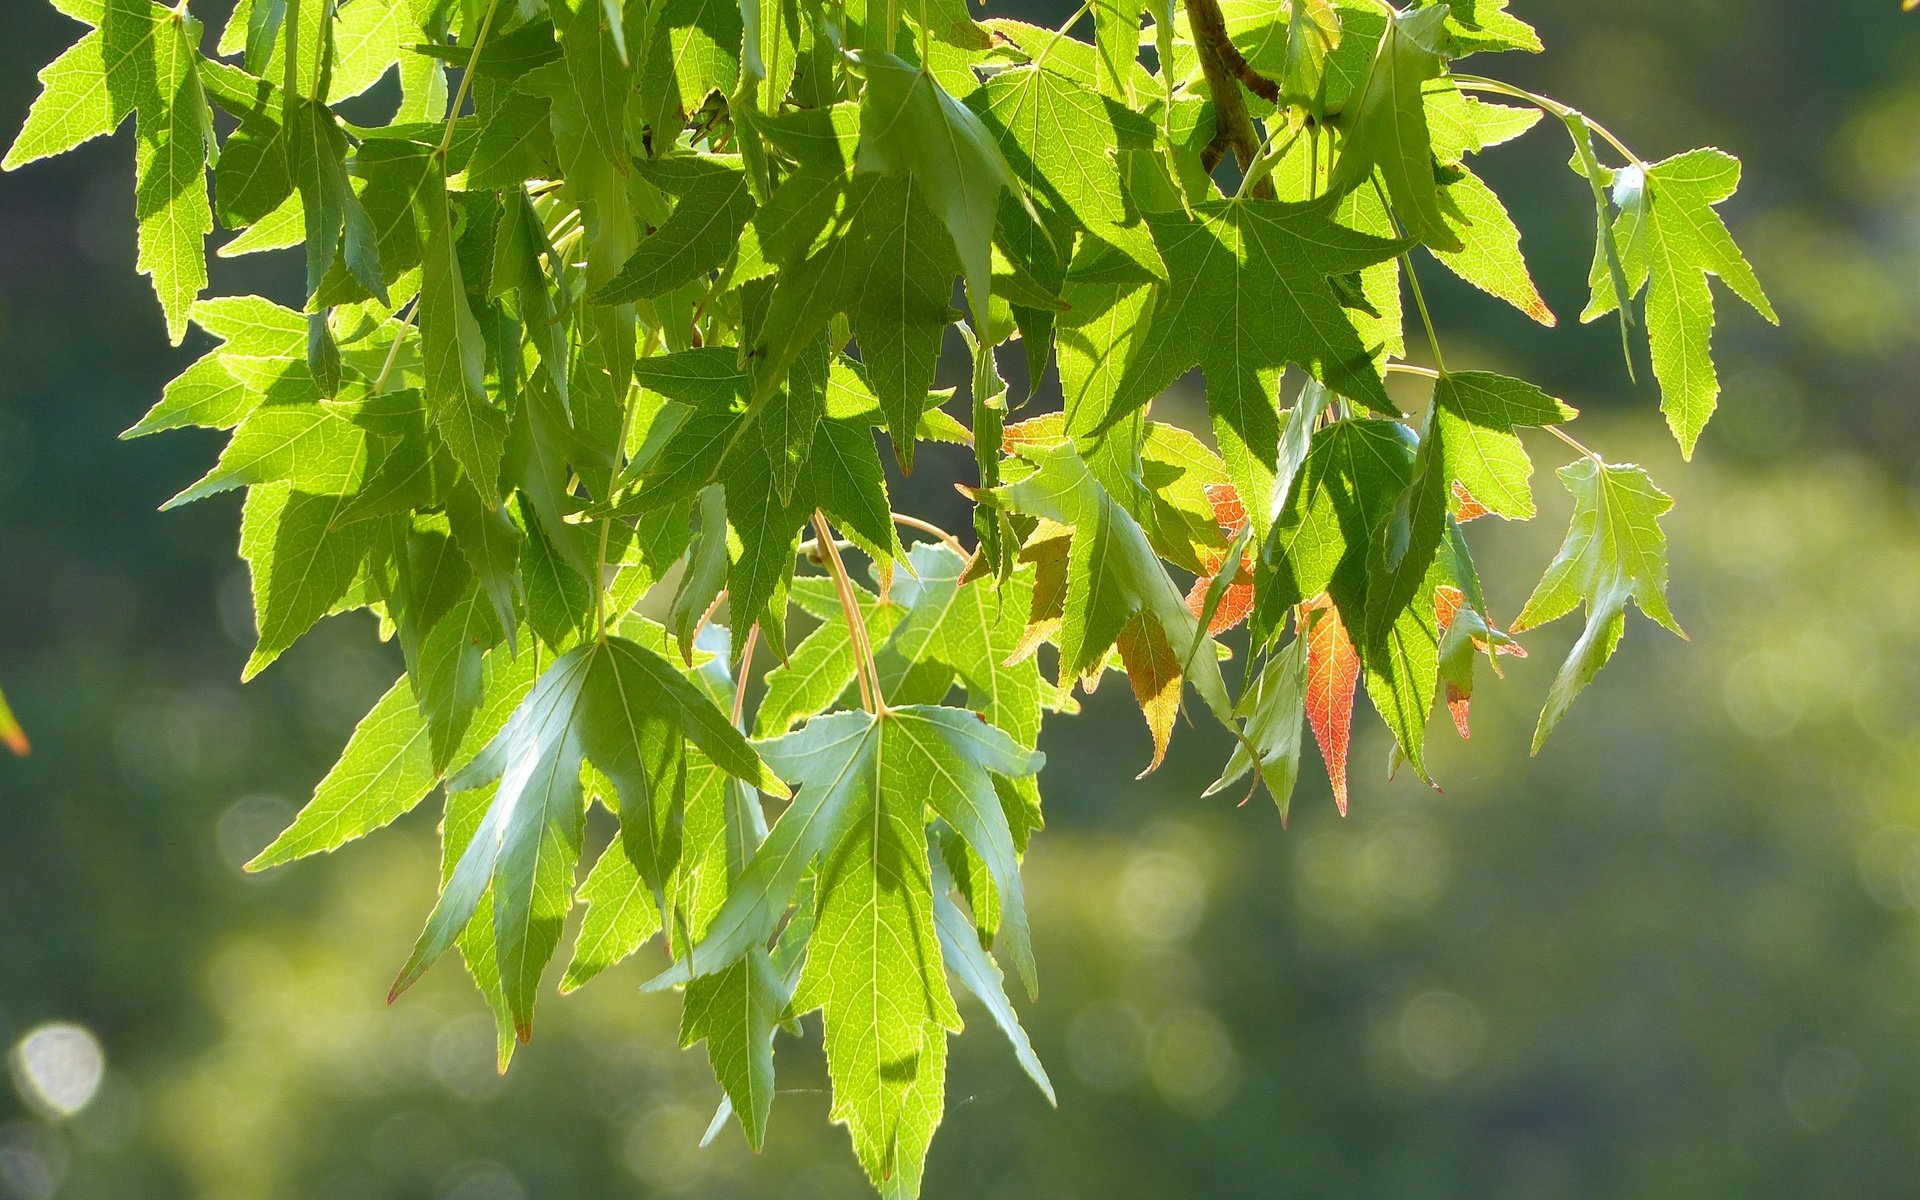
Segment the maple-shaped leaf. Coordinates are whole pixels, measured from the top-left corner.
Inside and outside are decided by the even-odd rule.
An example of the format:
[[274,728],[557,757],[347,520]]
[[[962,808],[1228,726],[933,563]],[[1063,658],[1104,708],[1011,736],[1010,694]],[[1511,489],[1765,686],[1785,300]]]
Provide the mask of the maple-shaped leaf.
[[1444,698],[1457,732],[1462,739],[1470,738],[1470,702],[1472,694],[1474,661],[1478,653],[1486,653],[1491,657],[1499,654],[1526,657],[1526,649],[1510,637],[1490,626],[1482,615],[1470,605],[1464,591],[1452,585],[1442,585],[1434,590],[1436,624],[1440,633],[1439,668],[1444,687]]
[[576,941],[575,950],[559,989],[564,993],[576,990],[609,966],[633,954],[662,927],[662,916],[653,892],[632,863],[621,840],[610,841],[578,890],[577,898],[588,907]]
[[1443,184],[1441,203],[1462,247],[1457,252],[1434,247],[1434,257],[1464,280],[1508,303],[1541,325],[1552,329],[1558,320],[1538,290],[1521,251],[1521,233],[1494,190],[1464,165],[1455,165],[1456,177]]
[[[1278,382],[1284,366],[1301,366],[1334,391],[1386,412],[1395,412],[1370,356],[1345,314],[1330,279],[1393,258],[1402,245],[1337,225],[1331,203],[1290,204],[1250,200],[1203,200],[1191,212],[1147,213],[1145,218],[1165,267],[1150,323],[1127,364],[1102,425],[1109,428],[1148,402],[1196,364],[1206,375],[1208,407],[1230,478],[1242,495],[1265,496],[1272,491],[1279,436]],[[1264,529],[1267,513],[1255,511],[1255,524]]]
[[212,118],[198,66],[202,25],[181,6],[176,10],[141,0],[101,0],[95,3],[60,5],[62,12],[94,27],[41,73],[43,89],[0,167],[9,170],[67,151],[116,129],[130,114],[135,117],[135,216],[139,231],[137,269],[151,276],[174,345],[183,341],[192,304],[208,282],[204,240],[214,229],[206,179],[208,155],[215,145]]
[[[1647,286],[1645,316],[1655,376],[1661,387],[1661,407],[1686,458],[1718,403],[1719,383],[1710,352],[1715,316],[1708,276],[1715,276],[1770,322],[1779,323],[1769,300],[1714,207],[1734,194],[1740,179],[1740,162],[1717,148],[1690,151],[1645,167],[1630,166],[1612,173],[1613,196],[1621,211],[1612,231],[1629,297]],[[1581,320],[1595,320],[1622,305],[1611,269],[1604,256],[1597,253],[1590,276],[1592,298]]]
[[1448,27],[1460,54],[1517,50],[1537,53],[1543,49],[1537,31],[1529,24],[1506,11],[1509,0],[1446,0],[1449,10]]
[[776,822],[699,942],[670,970],[647,985],[652,989],[720,973],[771,935],[809,864],[815,867],[815,932],[791,1011],[823,1010],[836,1120],[847,1125],[859,1157],[876,1184],[920,1165],[901,1155],[923,1145],[939,1115],[946,1030],[959,1029],[933,924],[933,885],[926,847],[926,823],[936,815],[957,831],[993,870],[1012,951],[1024,974],[1031,966],[1015,849],[992,779],[1034,774],[1043,759],[965,710],[916,705],[874,713],[844,712],[821,717],[760,749],[772,769],[799,785],[795,801]]
[[1652,484],[1643,468],[1632,465],[1607,465],[1589,457],[1560,468],[1559,476],[1576,501],[1567,539],[1511,628],[1517,633],[1559,618],[1585,600],[1588,623],[1553,682],[1535,732],[1532,749],[1536,753],[1575,698],[1611,656],[1624,631],[1626,607],[1629,598],[1647,615],[1678,635],[1685,636],[1666,603],[1667,546],[1658,518],[1672,507],[1672,499]]
[[1433,147],[1422,92],[1423,84],[1444,72],[1446,56],[1452,52],[1445,24],[1449,11],[1443,4],[1395,14],[1387,23],[1362,82],[1337,119],[1347,137],[1329,185],[1338,194],[1369,186],[1376,170],[1383,179],[1399,222],[1410,236],[1441,251],[1461,251],[1465,245],[1446,220],[1435,172]]
[[1306,683],[1306,714],[1326,768],[1339,814],[1346,816],[1348,809],[1348,758],[1354,695],[1360,673],[1360,658],[1330,597],[1323,593],[1301,606],[1307,644]]
[[757,212],[750,231],[761,270],[775,275],[764,316],[744,339],[756,376],[753,397],[763,405],[835,314],[844,313],[903,469],[911,470],[917,427],[927,411],[943,332],[952,321],[951,286],[960,269],[953,238],[943,229],[929,185],[913,172],[854,171],[859,131],[851,106],[840,105],[780,134],[797,145],[803,163]]
[[654,297],[690,282],[721,266],[733,251],[755,208],[743,165],[733,156],[703,155],[675,155],[642,164],[640,171],[649,182],[678,197],[672,212],[660,226],[644,240],[616,276],[592,297],[597,304],[619,304]]
[[591,642],[561,657],[542,675],[493,741],[448,784],[454,791],[499,782],[474,839],[464,851],[393,989],[395,995],[409,987],[465,929],[483,894],[491,893],[502,984],[520,1039],[530,1036],[535,989],[571,904],[583,822],[581,767],[589,760],[614,781],[621,795],[624,841],[627,829],[672,799],[647,768],[648,750],[665,735],[684,736],[733,774],[777,795],[786,790],[707,696],[656,653],[623,637]]
[[[1071,530],[1058,635],[1062,681],[1100,672],[1127,623],[1140,614],[1155,624],[1166,644],[1183,652],[1203,636],[1199,624],[1150,547],[1138,524],[1092,475],[1084,461],[1068,445],[1031,450],[1035,470],[1027,476],[987,494],[1012,511],[1049,520]],[[1203,647],[1185,663],[1188,676],[1209,708],[1224,722],[1232,711],[1215,655]]]

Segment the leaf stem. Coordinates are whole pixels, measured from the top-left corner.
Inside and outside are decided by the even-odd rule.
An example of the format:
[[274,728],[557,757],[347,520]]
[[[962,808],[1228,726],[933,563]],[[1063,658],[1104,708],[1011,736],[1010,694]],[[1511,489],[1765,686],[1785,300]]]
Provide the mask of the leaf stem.
[[967,552],[956,536],[932,523],[910,515],[894,512],[889,515],[895,524],[933,535],[942,541],[963,558],[967,558]]
[[736,728],[741,727],[743,717],[747,678],[751,665],[759,634],[759,626],[757,622],[750,626],[746,636],[740,660],[739,675],[736,681],[731,718]]
[[443,134],[437,150],[438,156],[444,159],[450,148],[454,135],[456,121],[470,90],[480,56],[483,52],[500,0],[489,0],[488,7],[483,15],[476,35],[472,52],[451,105]]
[[405,326],[411,323],[420,297],[416,296],[403,307],[405,311],[395,315],[404,327],[396,331],[383,366],[372,386],[372,393],[376,395],[383,394],[389,378],[396,365],[398,353],[406,331]]
[[861,686],[864,707],[876,716],[883,716],[889,711],[882,696],[878,670],[847,570],[823,513],[816,509],[811,520],[841,601],[856,659],[856,674]]
[[1288,125],[1292,135],[1276,147],[1272,135],[1263,144],[1260,153],[1253,165],[1243,176],[1235,195],[1236,200],[1246,196],[1251,188],[1265,183],[1274,167],[1292,148],[1301,135],[1303,127]]
[[1435,380],[1441,379],[1442,375],[1439,371],[1415,364],[1400,362],[1390,362],[1384,365],[1387,372],[1407,374]]
[[[605,594],[608,589],[605,578],[611,526],[616,518],[610,514],[602,519],[597,549],[594,579],[589,581],[594,591],[595,622],[599,640],[604,642],[607,635],[605,607]],[[613,448],[613,461],[608,500],[612,499],[612,481],[617,481],[625,471],[626,443],[628,439],[633,405],[631,401],[634,384],[630,382],[626,394],[621,399],[617,433]],[[657,328],[648,327],[640,349],[640,358],[651,354],[658,336]]]
[[1036,71],[1042,67],[1047,57],[1056,44],[1070,36],[1068,32],[1071,27],[1092,10],[1093,0],[1084,0],[1054,33],[1054,37],[1041,46],[1039,53],[1035,55],[1030,64]]
[[1560,425],[1546,425],[1541,427],[1564,443],[1584,456],[1604,465],[1604,461],[1601,456],[1568,433]]
[[1495,79],[1469,74],[1454,74],[1450,77],[1458,88],[1500,95],[1532,104],[1549,114],[1564,121],[1569,117],[1577,115],[1596,133],[1631,163],[1643,170],[1647,168],[1645,162],[1609,130],[1591,117],[1580,111],[1552,99]]
[[1399,257],[1407,275],[1411,293],[1422,321],[1437,370],[1436,379],[1448,373],[1437,334],[1410,256],[1404,252]]

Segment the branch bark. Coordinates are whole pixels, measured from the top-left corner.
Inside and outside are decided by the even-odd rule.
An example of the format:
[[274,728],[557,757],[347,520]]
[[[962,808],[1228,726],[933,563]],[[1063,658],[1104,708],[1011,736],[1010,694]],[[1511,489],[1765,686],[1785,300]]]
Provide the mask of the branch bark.
[[[1277,98],[1279,89],[1253,71],[1230,41],[1218,0],[1184,0],[1195,45],[1214,105],[1217,127],[1216,145],[1223,140],[1231,148],[1242,171],[1250,170],[1259,153],[1260,139],[1249,114],[1241,87],[1250,77],[1274,91],[1272,98]],[[1251,191],[1256,198],[1271,199],[1276,196],[1270,180],[1262,179]]]

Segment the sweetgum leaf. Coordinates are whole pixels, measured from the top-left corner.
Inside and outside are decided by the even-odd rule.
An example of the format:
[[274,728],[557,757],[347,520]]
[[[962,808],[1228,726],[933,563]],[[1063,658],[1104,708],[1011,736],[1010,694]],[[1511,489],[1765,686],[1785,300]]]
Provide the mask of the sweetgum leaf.
[[1586,457],[1560,469],[1559,476],[1576,501],[1567,539],[1512,626],[1516,633],[1562,617],[1585,600],[1588,623],[1555,679],[1533,739],[1535,754],[1578,694],[1612,655],[1622,635],[1627,601],[1631,599],[1642,611],[1676,634],[1684,636],[1664,597],[1667,580],[1666,541],[1657,519],[1671,508],[1672,499],[1653,485],[1642,468],[1632,465],[1612,466]]
[[1199,202],[1187,213],[1148,213],[1145,218],[1166,268],[1150,324],[1128,362],[1102,426],[1109,427],[1153,398],[1193,365],[1206,374],[1209,413],[1232,480],[1245,496],[1270,493],[1279,434],[1277,394],[1281,367],[1301,365],[1334,390],[1383,411],[1395,411],[1363,345],[1346,318],[1328,278],[1393,258],[1401,245],[1335,225],[1330,205],[1223,200]]
[[1464,245],[1445,219],[1433,166],[1433,149],[1422,96],[1422,86],[1445,70],[1445,56],[1452,52],[1445,27],[1448,11],[1445,7],[1428,7],[1397,14],[1389,21],[1354,98],[1342,112],[1339,121],[1347,137],[1329,186],[1339,194],[1370,185],[1376,170],[1384,181],[1397,218],[1410,236],[1438,250],[1459,251]]
[[647,773],[647,746],[669,731],[692,740],[729,771],[777,794],[785,791],[712,701],[661,657],[633,641],[616,637],[590,643],[565,655],[547,669],[501,731],[449,784],[455,791],[499,780],[498,789],[473,840],[464,852],[394,988],[395,994],[410,986],[466,926],[482,896],[491,885],[502,986],[520,1038],[530,1037],[534,991],[570,906],[582,832],[581,767],[589,758],[619,789],[623,813],[650,811],[662,780]]
[[[1738,160],[1714,148],[1683,153],[1645,168],[1629,167],[1612,175],[1618,196],[1622,176],[1629,172],[1639,176],[1628,204],[1614,224],[1612,235],[1622,250],[1620,264],[1628,297],[1647,286],[1646,321],[1655,375],[1661,387],[1661,405],[1684,456],[1690,456],[1699,435],[1718,403],[1719,385],[1710,346],[1715,317],[1708,276],[1715,276],[1771,323],[1778,319],[1760,284],[1714,208],[1735,192],[1741,175]],[[1591,321],[1623,305],[1609,265],[1598,254],[1591,274],[1592,298],[1581,319]]]

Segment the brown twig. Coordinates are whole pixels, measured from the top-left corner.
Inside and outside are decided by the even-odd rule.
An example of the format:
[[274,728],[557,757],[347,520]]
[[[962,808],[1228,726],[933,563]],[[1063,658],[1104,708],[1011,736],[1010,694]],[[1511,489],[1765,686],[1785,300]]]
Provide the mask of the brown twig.
[[[1222,138],[1233,151],[1242,171],[1250,170],[1257,158],[1261,141],[1248,112],[1241,87],[1249,74],[1259,80],[1230,41],[1218,0],[1185,0],[1190,27],[1203,71],[1214,105],[1218,135],[1203,153],[1203,164],[1217,163],[1222,153],[1217,147]],[[1270,180],[1261,180],[1252,191],[1255,198],[1272,199],[1276,197]]]

